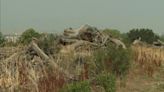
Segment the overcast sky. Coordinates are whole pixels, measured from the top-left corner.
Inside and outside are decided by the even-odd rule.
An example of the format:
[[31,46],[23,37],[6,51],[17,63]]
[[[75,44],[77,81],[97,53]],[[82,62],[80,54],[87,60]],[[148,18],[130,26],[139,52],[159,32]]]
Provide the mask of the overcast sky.
[[33,28],[37,31],[47,32],[51,32],[64,31],[62,30],[68,27],[77,28],[82,25],[84,24],[88,24],[100,28],[100,29],[107,28],[117,29],[122,32],[126,32],[134,28],[148,28],[152,29],[157,33],[164,33],[164,0],[0,0],[0,29],[3,33],[7,33],[22,32],[27,29],[29,28]]

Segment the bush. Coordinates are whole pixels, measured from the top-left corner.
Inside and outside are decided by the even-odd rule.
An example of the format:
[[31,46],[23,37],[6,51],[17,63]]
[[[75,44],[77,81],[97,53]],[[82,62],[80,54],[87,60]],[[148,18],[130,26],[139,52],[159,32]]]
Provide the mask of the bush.
[[0,47],[2,45],[5,40],[3,35],[0,31]]
[[95,52],[95,59],[96,59],[95,61],[97,69],[97,72],[98,70],[101,74],[102,71],[105,71],[113,73],[117,75],[126,75],[126,73],[127,73],[130,66],[131,54],[132,54],[130,49],[128,50],[126,50],[122,48],[116,48],[116,46],[111,44],[105,49],[99,49],[99,50]]
[[104,87],[105,91],[108,92],[116,92],[116,79],[114,75],[108,73],[104,73],[99,75],[98,75],[96,79],[96,83],[99,83],[97,84],[101,86]]
[[127,34],[126,33],[122,33],[121,36],[122,39],[121,39],[125,44],[128,48],[129,47],[131,46],[131,42]]
[[80,82],[76,82],[66,85],[63,89],[62,88],[60,92],[91,92],[90,86],[88,81],[82,81]]
[[110,52],[107,52],[108,58],[107,56],[105,60],[108,60],[106,61],[107,65],[110,65],[105,68],[110,69],[111,69],[114,74],[119,75],[126,75],[126,73],[127,73],[130,66],[131,54],[132,54],[130,49],[126,50],[122,48],[118,48],[118,49],[113,46],[109,46],[111,47],[108,47],[108,51]]
[[41,49],[48,55],[53,54],[59,50],[57,46],[57,36],[53,34],[42,34],[42,35],[39,40],[38,44]]
[[40,36],[40,34],[33,29],[31,28],[29,29],[28,29],[24,32],[22,34],[20,38],[20,42],[24,44],[27,44],[31,42],[33,37],[35,38],[39,38]]
[[160,40],[163,41],[164,41],[164,35],[163,33],[160,37]]
[[93,58],[95,59],[96,71],[95,69],[96,73],[97,74],[103,72],[101,71],[105,71],[105,69],[104,58],[107,57],[106,51],[103,49],[99,49],[94,53],[94,57]]
[[119,31],[115,29],[104,29],[103,32],[104,33],[115,38],[120,38],[121,36],[121,35],[120,31]]

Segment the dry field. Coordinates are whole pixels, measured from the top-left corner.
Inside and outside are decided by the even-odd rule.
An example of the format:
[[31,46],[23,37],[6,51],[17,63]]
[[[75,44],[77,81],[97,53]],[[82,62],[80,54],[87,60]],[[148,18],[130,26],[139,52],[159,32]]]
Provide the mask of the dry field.
[[[59,89],[67,82],[72,79],[73,79],[77,79],[76,76],[78,77],[81,72],[83,68],[80,64],[76,64],[75,62],[78,57],[86,57],[91,55],[90,51],[88,52],[85,50],[80,49],[80,54],[75,51],[70,49],[72,47],[68,46],[67,47],[63,47],[60,52],[53,55],[56,57],[51,56],[47,56],[48,58],[47,60],[40,55],[37,54],[32,51],[29,50],[29,47],[15,48],[16,49],[8,48],[1,48],[1,54],[3,58],[0,58],[0,92],[58,92]],[[73,75],[75,76],[72,78],[72,74]]]
[[[47,92],[47,90],[49,90],[48,92],[58,92],[59,88],[60,88],[69,80],[65,77],[69,74],[66,74],[56,69],[56,65],[53,62],[47,63],[40,57],[36,55],[31,55],[31,53],[27,52],[27,48],[18,48],[21,50],[14,49],[12,50],[8,49],[4,49],[3,52],[10,52],[11,54],[5,56],[5,58],[1,58],[0,61],[0,92]],[[134,61],[125,81],[126,82],[126,86],[122,88],[118,82],[117,91],[118,92],[163,92],[164,90],[164,49],[162,48],[153,47],[149,46],[133,46],[134,56]],[[81,56],[85,57],[93,55],[90,53],[92,52],[85,52],[88,50],[84,50],[86,49],[90,49],[89,47],[79,51],[82,53],[76,53],[76,51],[69,51],[71,47],[67,46],[69,47],[63,47],[63,48],[60,53],[59,53],[52,59],[51,57],[49,58],[53,60],[60,66],[62,66],[64,70],[67,70],[67,72],[71,73],[69,76],[72,74],[78,76],[79,72],[75,70],[80,70],[80,66],[75,66],[77,65],[73,62],[77,59],[75,57]]]
[[164,92],[164,48],[153,47],[149,46],[133,46],[134,53],[134,57],[135,61],[134,61],[127,77],[126,83],[126,87],[119,87],[118,85],[118,89],[117,92]]
[[164,48],[150,46],[146,46],[142,45],[144,46],[133,46],[134,54],[134,58],[135,64],[136,64],[142,69],[140,70],[144,70],[143,72],[147,73],[149,76],[153,76],[153,74],[155,71],[157,69],[162,66],[163,66],[164,62]]

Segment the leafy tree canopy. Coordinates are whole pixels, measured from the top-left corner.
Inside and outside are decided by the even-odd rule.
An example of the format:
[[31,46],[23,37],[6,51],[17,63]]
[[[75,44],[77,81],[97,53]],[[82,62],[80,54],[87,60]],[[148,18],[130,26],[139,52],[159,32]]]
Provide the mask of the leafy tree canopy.
[[151,44],[158,39],[159,39],[159,36],[154,33],[153,30],[149,29],[143,29],[145,28],[141,29],[134,29],[130,30],[127,34],[129,38],[130,41],[132,42],[140,37],[141,37],[141,41],[147,42],[147,43]]
[[31,42],[33,37],[38,38],[40,37],[40,34],[33,29],[31,28],[29,29],[28,29],[24,32],[22,34],[20,38],[20,42],[24,44],[29,44],[27,43]]

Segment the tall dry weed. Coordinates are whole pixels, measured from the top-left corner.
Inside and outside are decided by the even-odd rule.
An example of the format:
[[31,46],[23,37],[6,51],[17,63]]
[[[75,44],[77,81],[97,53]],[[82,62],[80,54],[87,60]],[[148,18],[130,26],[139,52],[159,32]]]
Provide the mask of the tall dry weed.
[[162,66],[162,62],[164,62],[164,49],[162,48],[155,47],[151,46],[133,46],[134,53],[134,57],[135,63],[139,66],[142,71],[150,76],[153,76],[154,72],[161,66]]
[[59,89],[63,86],[65,82],[65,78],[63,74],[56,70],[53,66],[36,56],[35,59],[31,60],[29,60],[25,54],[24,52],[15,54],[8,58],[0,61],[0,92],[58,92]]

